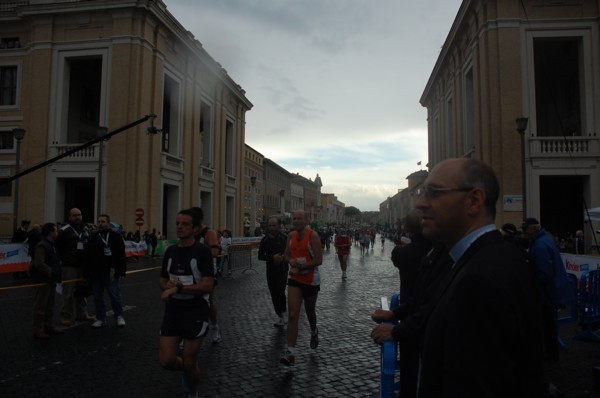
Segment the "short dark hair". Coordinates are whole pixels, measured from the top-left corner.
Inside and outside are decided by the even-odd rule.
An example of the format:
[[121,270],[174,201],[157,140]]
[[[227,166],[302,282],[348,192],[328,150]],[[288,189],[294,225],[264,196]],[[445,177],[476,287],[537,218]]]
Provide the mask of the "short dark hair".
[[197,214],[198,220],[199,220],[198,225],[202,222],[204,218],[203,211],[200,207],[192,207],[188,210],[192,211]]
[[271,217],[270,217],[268,221],[272,220],[270,219],[275,219],[277,222],[278,226],[281,226],[281,219],[279,217],[273,216]]
[[467,159],[463,169],[464,171],[464,184],[467,186],[483,189],[486,195],[485,206],[492,218],[495,219],[496,213],[496,203],[499,197],[499,183],[495,173],[489,165],[477,159]]
[[55,223],[50,222],[43,224],[41,231],[42,236],[45,237],[49,236],[54,230],[57,226]]
[[97,219],[101,217],[104,217],[108,220],[106,221],[110,223],[110,216],[107,214],[102,213],[104,214],[99,214],[97,218]]
[[200,225],[200,220],[197,212],[191,209],[186,209],[179,211],[178,215],[187,215],[191,217],[192,221],[192,227],[196,227]]

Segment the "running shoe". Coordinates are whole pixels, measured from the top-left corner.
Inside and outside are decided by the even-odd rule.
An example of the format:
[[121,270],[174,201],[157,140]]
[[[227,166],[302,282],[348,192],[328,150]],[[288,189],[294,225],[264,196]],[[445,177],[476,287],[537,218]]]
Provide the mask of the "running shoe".
[[100,328],[105,326],[105,322],[101,320],[96,320],[91,326],[95,328]]
[[280,359],[280,363],[284,365],[289,366],[294,365],[295,361],[295,357],[291,352],[287,351],[286,352],[282,358]]
[[217,344],[220,343],[221,339],[221,335],[219,330],[217,327],[214,332],[213,339],[212,337],[212,342],[213,344]]

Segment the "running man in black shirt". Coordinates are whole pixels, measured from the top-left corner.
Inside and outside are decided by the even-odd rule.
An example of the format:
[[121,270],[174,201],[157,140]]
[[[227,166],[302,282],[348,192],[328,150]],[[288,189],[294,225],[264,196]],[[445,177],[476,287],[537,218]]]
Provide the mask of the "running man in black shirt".
[[[214,283],[214,273],[212,256],[208,247],[196,241],[195,236],[199,227],[199,219],[193,211],[183,210],[178,213],[176,220],[178,244],[168,247],[165,253],[160,276],[160,286],[162,290],[161,299],[166,302],[164,316],[160,332],[159,360],[162,367],[171,370],[184,370],[182,385],[185,391],[191,397],[196,397],[198,393],[199,370],[197,364],[197,356],[202,345],[203,337],[207,334],[209,327],[209,313],[208,296],[213,291]],[[184,339],[183,358],[177,355],[180,339]]]

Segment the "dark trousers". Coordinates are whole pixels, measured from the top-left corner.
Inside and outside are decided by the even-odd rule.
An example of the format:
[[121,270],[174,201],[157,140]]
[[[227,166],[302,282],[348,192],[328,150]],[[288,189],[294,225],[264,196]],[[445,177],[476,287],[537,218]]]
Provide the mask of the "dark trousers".
[[274,309],[278,316],[281,316],[283,312],[286,312],[287,304],[287,300],[285,292],[288,278],[288,266],[276,265],[271,264],[267,266],[267,280],[268,286],[271,296]]
[[417,386],[419,367],[419,353],[418,340],[404,337],[398,343],[400,355],[399,356],[400,378],[400,392],[399,396],[403,398],[417,398]]
[[52,327],[53,319],[53,314],[55,298],[55,290],[56,288],[54,283],[50,284],[45,284],[36,288],[34,302],[34,316],[33,325],[34,331],[44,331],[44,330]]

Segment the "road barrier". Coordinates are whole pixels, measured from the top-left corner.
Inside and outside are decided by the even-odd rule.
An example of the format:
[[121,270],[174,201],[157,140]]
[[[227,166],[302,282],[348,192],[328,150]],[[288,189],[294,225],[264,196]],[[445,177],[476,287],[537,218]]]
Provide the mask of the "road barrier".
[[[557,308],[556,319],[557,329],[561,326],[576,323],[578,319],[578,307],[577,303],[578,297],[577,293],[578,291],[578,279],[576,275],[572,273],[567,273],[567,276],[570,289],[573,291],[572,297],[573,297],[572,301],[563,308]],[[567,345],[562,338],[558,335],[558,340],[560,348],[566,348]]]
[[[399,381],[396,383],[396,375],[398,372],[398,346],[396,341],[386,341],[381,345],[380,362],[380,398],[394,398],[399,390]],[[381,297],[381,309],[388,310],[395,308],[398,304],[399,293],[394,293],[388,305],[387,297]],[[384,323],[395,324],[398,322],[392,321],[388,321]]]
[[[31,259],[28,252],[29,248],[27,243],[10,243],[6,244],[0,244],[0,274],[6,273],[23,272],[28,270]],[[146,254],[147,250],[146,242],[125,241],[126,255],[128,257],[142,256]]]
[[594,325],[600,321],[600,270],[593,270],[583,274],[580,281],[579,298],[579,316],[581,321],[584,326],[584,330],[574,337],[574,339],[600,342],[600,335],[594,331]]
[[242,273],[249,271],[256,271],[253,267],[253,259],[252,250],[259,247],[262,237],[232,237],[232,244],[228,246],[227,251],[226,258],[223,262],[227,264],[227,275],[231,276],[234,271],[242,271]]

